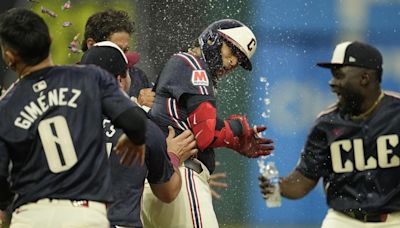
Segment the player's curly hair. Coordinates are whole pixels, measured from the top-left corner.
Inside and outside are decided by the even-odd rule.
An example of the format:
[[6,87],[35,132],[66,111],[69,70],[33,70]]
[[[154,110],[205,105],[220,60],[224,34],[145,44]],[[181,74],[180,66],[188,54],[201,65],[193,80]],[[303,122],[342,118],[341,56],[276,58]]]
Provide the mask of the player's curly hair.
[[95,42],[99,42],[108,40],[110,36],[114,33],[119,32],[126,32],[130,34],[134,33],[134,23],[126,11],[110,9],[96,13],[89,17],[85,26],[85,30],[84,37],[82,44],[82,50],[86,51],[88,48],[86,43],[87,39],[92,38]]
[[51,43],[51,40],[48,27],[44,20],[38,15],[32,11],[25,9],[16,8],[9,10],[3,14],[0,19],[0,38],[2,45],[7,46],[16,52],[25,64],[30,65],[35,65],[41,62],[48,57]]

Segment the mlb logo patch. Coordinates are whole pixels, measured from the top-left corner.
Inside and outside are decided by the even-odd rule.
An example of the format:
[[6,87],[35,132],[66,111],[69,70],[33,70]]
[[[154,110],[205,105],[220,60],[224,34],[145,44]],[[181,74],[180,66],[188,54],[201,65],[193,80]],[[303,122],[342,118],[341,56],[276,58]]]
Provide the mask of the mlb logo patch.
[[205,70],[193,70],[192,72],[192,76],[191,81],[193,85],[200,86],[209,86],[209,81]]
[[39,92],[47,88],[47,85],[45,81],[43,80],[41,81],[40,81],[32,85],[32,87],[34,92]]

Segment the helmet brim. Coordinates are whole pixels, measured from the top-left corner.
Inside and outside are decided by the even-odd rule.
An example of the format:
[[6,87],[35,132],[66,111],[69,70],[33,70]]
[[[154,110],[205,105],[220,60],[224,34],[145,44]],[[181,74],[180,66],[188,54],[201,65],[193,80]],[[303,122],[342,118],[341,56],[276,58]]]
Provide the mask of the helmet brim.
[[239,59],[240,65],[242,67],[246,70],[251,71],[252,69],[252,65],[250,61],[247,57],[242,58],[244,59]]
[[246,70],[251,71],[252,69],[252,65],[250,60],[242,50],[241,50],[231,42],[232,41],[227,40],[228,41],[227,43],[230,48],[231,48],[235,55],[238,59],[239,65],[245,69]]
[[339,63],[323,62],[319,63],[316,64],[316,65],[323,68],[327,68],[331,69],[337,67],[343,66],[343,64]]

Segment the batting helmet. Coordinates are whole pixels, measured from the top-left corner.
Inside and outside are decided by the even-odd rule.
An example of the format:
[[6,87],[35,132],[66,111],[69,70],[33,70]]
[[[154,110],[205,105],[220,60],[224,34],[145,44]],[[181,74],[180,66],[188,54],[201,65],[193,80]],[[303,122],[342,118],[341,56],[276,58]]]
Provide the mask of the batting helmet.
[[239,59],[239,64],[245,69],[251,71],[252,67],[250,60],[256,49],[256,39],[252,31],[245,25],[239,21],[232,19],[223,19],[213,23],[206,28],[201,34],[199,38],[199,42],[202,53],[209,67],[212,71],[219,69],[223,66],[222,60],[220,52],[223,41],[228,41]]

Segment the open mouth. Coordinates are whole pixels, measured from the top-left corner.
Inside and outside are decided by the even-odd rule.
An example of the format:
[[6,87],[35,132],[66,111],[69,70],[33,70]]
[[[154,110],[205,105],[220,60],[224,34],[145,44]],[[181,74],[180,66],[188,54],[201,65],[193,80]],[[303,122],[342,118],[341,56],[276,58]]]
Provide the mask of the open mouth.
[[339,102],[343,100],[343,94],[337,89],[332,89],[332,91],[335,95],[336,93],[337,98]]
[[336,95],[339,101],[340,100],[342,99],[342,94],[338,92],[337,91]]

